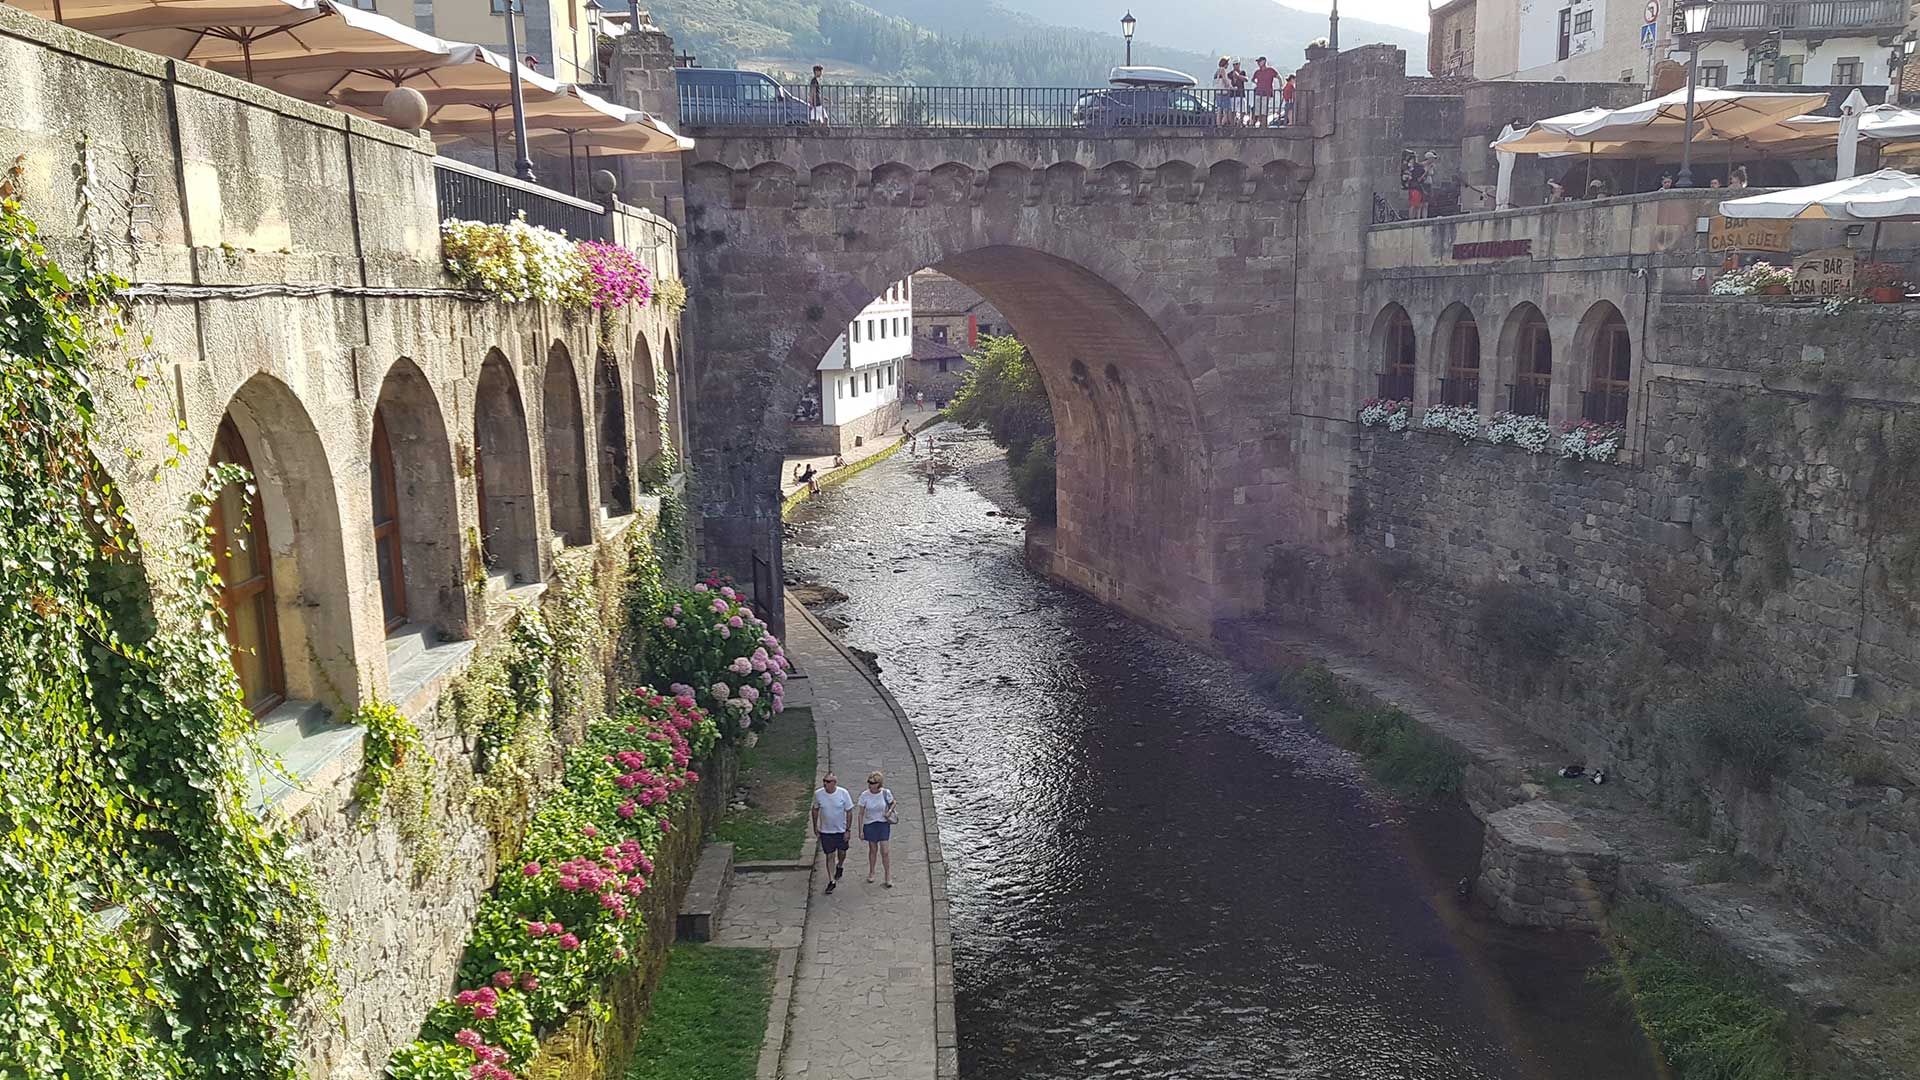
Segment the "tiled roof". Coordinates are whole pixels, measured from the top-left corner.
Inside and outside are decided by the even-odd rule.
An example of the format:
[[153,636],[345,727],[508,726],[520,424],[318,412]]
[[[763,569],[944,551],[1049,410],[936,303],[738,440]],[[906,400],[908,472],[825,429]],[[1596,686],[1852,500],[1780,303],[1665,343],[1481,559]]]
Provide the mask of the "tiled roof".
[[983,304],[984,300],[979,295],[956,280],[938,272],[922,270],[912,277],[914,314],[931,316],[964,314]]
[[950,344],[936,341],[929,337],[915,335],[913,339],[912,358],[917,361],[936,362],[943,359],[959,359],[963,357],[962,353]]

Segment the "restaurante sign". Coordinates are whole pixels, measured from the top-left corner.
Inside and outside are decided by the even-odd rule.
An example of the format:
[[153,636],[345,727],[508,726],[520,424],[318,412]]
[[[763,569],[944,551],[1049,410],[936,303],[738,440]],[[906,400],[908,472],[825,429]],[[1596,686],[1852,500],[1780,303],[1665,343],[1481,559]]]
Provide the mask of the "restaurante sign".
[[1757,219],[1729,217],[1716,214],[1710,217],[1708,240],[1710,253],[1745,250],[1752,251],[1786,252],[1790,250],[1791,222],[1784,220]]
[[1532,238],[1457,243],[1452,246],[1452,258],[1456,260],[1527,257],[1532,255]]

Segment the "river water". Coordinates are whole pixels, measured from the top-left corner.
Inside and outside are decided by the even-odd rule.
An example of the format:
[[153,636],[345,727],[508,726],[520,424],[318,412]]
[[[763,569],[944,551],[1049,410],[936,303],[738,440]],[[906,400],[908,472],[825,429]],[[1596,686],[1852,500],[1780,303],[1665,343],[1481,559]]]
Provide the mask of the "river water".
[[1005,462],[982,436],[939,425],[932,494],[927,457],[902,453],[803,504],[789,530],[785,559],[790,579],[831,585],[850,597],[821,611],[846,622],[846,641],[877,654],[883,679],[912,717],[929,758],[949,869],[962,1075],[970,1080],[1305,1077],[1345,1080],[1635,1080],[1656,1075],[1646,1048],[1608,990],[1586,976],[1605,956],[1590,939],[1506,931],[1466,913],[1454,886],[1475,867],[1480,826],[1460,807],[1407,806],[1375,790],[1349,755],[1327,744],[1305,722],[1262,703],[1240,671],[1034,575],[1022,562],[1022,523],[1007,516]]

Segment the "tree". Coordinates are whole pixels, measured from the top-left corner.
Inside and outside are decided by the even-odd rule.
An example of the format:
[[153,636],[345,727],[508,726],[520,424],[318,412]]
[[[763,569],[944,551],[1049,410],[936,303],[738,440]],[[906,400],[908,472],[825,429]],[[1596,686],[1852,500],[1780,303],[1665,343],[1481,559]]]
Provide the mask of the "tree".
[[1009,336],[985,336],[972,356],[960,390],[946,412],[948,417],[971,429],[984,426],[996,444],[1006,448],[1017,496],[1038,521],[1053,521],[1055,513],[1055,428],[1049,400],[1031,356],[1016,338]]

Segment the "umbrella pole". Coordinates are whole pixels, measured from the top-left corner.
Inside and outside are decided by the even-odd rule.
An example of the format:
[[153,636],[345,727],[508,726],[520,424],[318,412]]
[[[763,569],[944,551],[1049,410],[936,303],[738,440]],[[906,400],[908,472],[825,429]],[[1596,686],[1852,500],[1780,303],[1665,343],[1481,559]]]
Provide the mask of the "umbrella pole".
[[498,108],[489,110],[492,141],[493,167],[495,172],[500,172],[500,155],[498,117]]
[[53,7],[54,7],[55,21],[58,23],[64,24],[63,6],[61,0],[54,0]]
[[569,128],[568,132],[569,148],[569,181],[570,193],[578,198],[577,169],[577,163],[575,151],[575,132]]
[[1582,195],[1583,198],[1591,196],[1593,180],[1592,170],[1593,158],[1593,143],[1590,142],[1587,156],[1586,167],[1586,190]]
[[242,46],[246,80],[250,83],[254,82],[254,76],[250,45],[251,37],[243,37],[241,41]]

